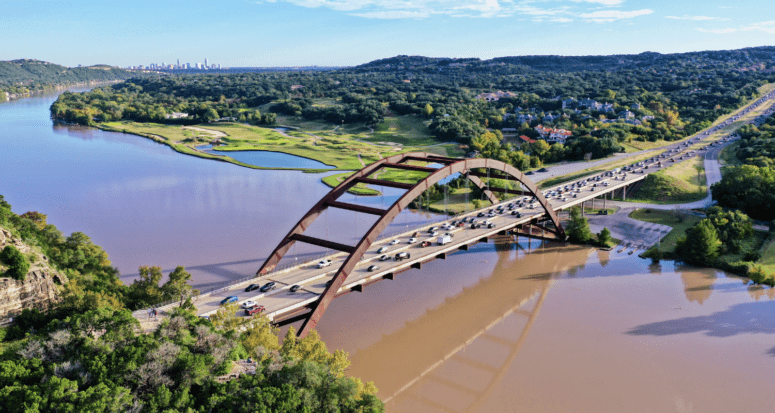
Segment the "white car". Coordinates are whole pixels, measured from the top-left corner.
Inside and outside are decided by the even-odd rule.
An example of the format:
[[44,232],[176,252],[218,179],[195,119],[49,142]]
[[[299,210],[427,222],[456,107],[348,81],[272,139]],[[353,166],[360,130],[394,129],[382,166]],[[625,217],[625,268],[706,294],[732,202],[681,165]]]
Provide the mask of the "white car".
[[390,244],[391,245],[395,245],[399,243],[400,241],[397,239],[395,239],[391,241]]
[[242,305],[243,308],[247,309],[258,305],[256,302],[251,300],[246,300]]
[[409,239],[407,243],[410,244],[416,243],[417,242],[417,238],[413,237]]
[[321,269],[326,267],[332,265],[332,260],[322,260],[317,264],[317,268]]

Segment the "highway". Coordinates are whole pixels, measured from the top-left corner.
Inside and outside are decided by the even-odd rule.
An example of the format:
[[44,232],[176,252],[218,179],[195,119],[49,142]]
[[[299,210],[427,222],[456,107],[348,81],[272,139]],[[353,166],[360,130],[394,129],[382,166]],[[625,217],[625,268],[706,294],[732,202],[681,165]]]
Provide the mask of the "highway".
[[[339,290],[338,294],[362,289],[364,285],[387,278],[435,259],[444,259],[447,255],[515,228],[543,215],[544,211],[533,196],[522,196],[473,211],[438,224],[424,226],[374,243]],[[199,316],[208,316],[220,310],[223,298],[236,295],[239,305],[249,300],[265,307],[264,315],[275,321],[300,310],[317,301],[348,255],[344,252],[330,255],[331,264],[321,268],[316,261],[274,272],[200,296],[195,303]],[[775,96],[772,92],[724,122],[711,128],[686,141],[670,145],[649,159],[542,191],[554,211],[561,211],[642,180],[649,174],[698,156],[706,157],[732,141],[736,136],[727,136],[714,143],[704,142],[717,131],[731,124],[754,108]],[[275,288],[265,292],[244,290],[251,283],[264,285],[270,282],[275,282]],[[451,234],[451,242],[438,244],[439,236],[446,233]],[[765,114],[751,121],[759,123],[775,110],[771,106]],[[411,257],[400,261],[393,258],[400,252],[407,252]],[[158,309],[162,316],[175,305],[173,304]],[[471,219],[477,224],[485,224],[471,229]],[[458,224],[462,220],[466,221],[464,226],[441,226]],[[136,316],[142,321],[144,312],[137,312]],[[291,286],[298,286],[298,291],[290,292]],[[416,234],[417,242],[408,242]],[[428,241],[430,245],[422,247],[423,241]],[[386,251],[378,252],[382,247]]]

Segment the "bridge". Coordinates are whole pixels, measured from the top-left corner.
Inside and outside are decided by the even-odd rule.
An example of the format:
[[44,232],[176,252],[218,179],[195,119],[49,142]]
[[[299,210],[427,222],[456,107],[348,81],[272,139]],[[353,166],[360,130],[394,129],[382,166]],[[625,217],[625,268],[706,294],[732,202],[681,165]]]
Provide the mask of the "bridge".
[[[663,152],[648,159],[541,191],[523,172],[506,163],[497,160],[480,158],[451,158],[429,153],[403,153],[384,158],[356,172],[333,189],[309,210],[286,235],[251,279],[198,297],[196,304],[200,315],[207,316],[221,309],[220,301],[227,296],[237,296],[239,304],[249,299],[265,307],[265,313],[277,327],[302,321],[298,334],[303,337],[315,327],[334,297],[355,291],[361,292],[370,284],[387,279],[391,280],[404,271],[422,268],[423,264],[436,259],[445,259],[450,254],[494,237],[526,237],[563,241],[566,236],[558,215],[574,206],[602,197],[604,202],[611,193],[622,198],[650,174],[700,155],[721,143],[704,143],[713,133],[730,124],[757,106],[775,97],[773,91],[726,121],[702,132],[692,139],[665,147]],[[442,223],[424,226],[407,232],[383,238],[379,236],[395,218],[434,185],[455,176],[462,176],[477,188],[491,205],[461,214]],[[329,208],[338,209],[377,217],[376,222],[352,245],[307,235],[305,231]],[[345,202],[339,198],[358,184],[393,188],[405,191],[389,207],[383,208]],[[332,251],[324,259],[325,265],[318,265],[317,260],[283,268],[277,266],[295,243],[314,245]],[[410,171],[416,175],[425,175],[414,182],[394,181],[379,178],[384,171]],[[242,291],[248,283],[274,283],[275,288],[264,291]],[[491,184],[494,178],[505,184],[497,187]],[[441,241],[438,236],[449,233],[449,238]]]

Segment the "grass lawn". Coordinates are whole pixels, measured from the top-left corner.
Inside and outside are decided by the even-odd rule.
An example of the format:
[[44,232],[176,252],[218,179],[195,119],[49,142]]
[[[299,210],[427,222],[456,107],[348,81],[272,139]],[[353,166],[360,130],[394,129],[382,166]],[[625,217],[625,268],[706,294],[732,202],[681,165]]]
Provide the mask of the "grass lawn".
[[[325,177],[322,180],[325,184],[332,188],[336,187],[338,185],[351,175],[352,175],[352,172],[343,172],[345,173],[336,174]],[[352,188],[347,192],[357,195],[376,196],[381,194],[380,191],[369,188],[364,184],[358,183]]]
[[403,145],[414,146],[431,145],[439,143],[430,133],[426,121],[415,115],[403,115],[401,116],[389,117],[385,118],[384,122],[376,126],[374,132],[370,134],[371,136],[362,139],[369,142],[390,142]]
[[[221,139],[228,144],[218,148],[222,151],[249,150],[260,150],[280,152],[316,160],[339,169],[355,170],[362,168],[363,164],[358,158],[359,153],[365,164],[373,162],[389,154],[398,153],[393,147],[359,142],[346,135],[341,136],[328,132],[318,135],[319,139],[308,134],[294,132],[292,136],[286,136],[272,129],[236,123],[219,123],[197,126],[205,129],[222,132],[229,136]],[[194,147],[213,140],[212,134],[183,128],[178,125],[126,122],[113,122],[102,125],[107,129],[132,133],[148,137],[167,144],[180,152],[206,158],[223,160],[245,166],[255,167],[238,162],[226,156],[217,156],[195,150]],[[416,148],[406,148],[405,150],[419,150]]]
[[656,210],[642,209],[638,209],[629,214],[629,217],[641,221],[666,225],[670,226],[673,228],[662,240],[659,249],[661,252],[670,254],[674,253],[677,240],[681,237],[685,236],[685,231],[701,220],[701,218],[693,215],[684,216],[682,220],[672,211]]
[[[634,193],[628,196],[629,201],[667,204],[692,202],[704,199],[707,195],[706,179],[702,157],[694,157],[650,175],[644,181],[640,188]],[[700,170],[699,175],[697,168]]]
[[775,274],[775,237],[762,248],[762,255],[761,259],[757,261],[757,264],[761,265],[764,270],[766,274]]

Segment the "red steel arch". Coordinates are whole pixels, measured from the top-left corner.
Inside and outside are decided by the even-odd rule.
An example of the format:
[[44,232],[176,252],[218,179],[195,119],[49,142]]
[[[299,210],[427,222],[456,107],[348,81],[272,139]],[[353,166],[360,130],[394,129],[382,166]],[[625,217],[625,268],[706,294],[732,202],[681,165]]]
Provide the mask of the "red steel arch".
[[[561,239],[565,239],[565,233],[556,214],[536,185],[519,170],[501,161],[482,158],[461,159],[444,157],[429,153],[415,152],[394,155],[380,160],[367,166],[353,174],[332,190],[308,211],[283,239],[258,271],[257,276],[264,275],[275,268],[284,255],[296,241],[307,243],[345,252],[349,255],[337,272],[331,283],[316,302],[311,305],[311,311],[300,318],[305,320],[298,333],[301,338],[314,328],[339,289],[367,250],[392,220],[432,185],[455,173],[467,174],[469,179],[482,190],[492,203],[500,202],[493,192],[502,192],[518,195],[534,195],[548,218],[554,225],[554,229],[545,228]],[[304,235],[303,233],[325,209],[330,207],[376,215],[380,217],[355,246],[351,246]],[[358,183],[405,189],[405,193],[400,197],[387,209],[382,209],[340,202],[336,200]],[[430,173],[427,177],[414,184],[395,182],[369,178],[374,173],[384,168],[402,169]],[[527,191],[492,188],[487,188],[481,177],[515,180],[525,187]],[[411,161],[429,162],[444,165],[439,168],[407,164]],[[498,171],[493,174],[488,171],[493,170]],[[485,174],[481,169],[488,170]]]

